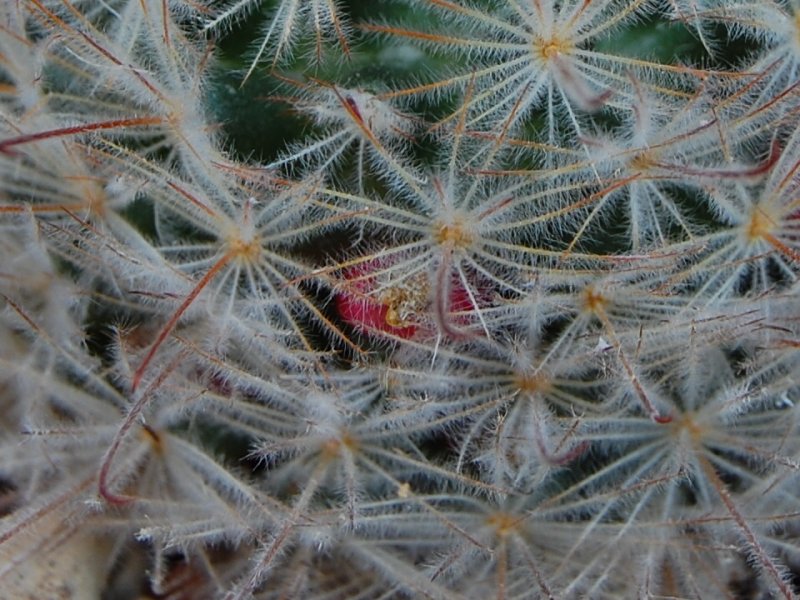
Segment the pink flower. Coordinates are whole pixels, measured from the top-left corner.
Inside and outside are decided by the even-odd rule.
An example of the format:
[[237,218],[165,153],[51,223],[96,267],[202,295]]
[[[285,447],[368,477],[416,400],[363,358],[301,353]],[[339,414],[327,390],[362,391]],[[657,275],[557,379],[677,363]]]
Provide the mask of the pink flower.
[[[431,288],[431,283],[427,277],[406,279],[394,285],[381,285],[381,275],[393,269],[386,259],[376,258],[344,270],[343,276],[347,284],[342,290],[336,293],[334,301],[337,313],[347,324],[360,331],[378,335],[384,334],[405,339],[417,337],[421,334],[426,337],[434,332],[433,306],[436,294]],[[457,325],[467,325],[470,320],[467,314],[477,308],[464,285],[458,278],[454,278],[447,287],[447,314],[458,314],[454,319]]]

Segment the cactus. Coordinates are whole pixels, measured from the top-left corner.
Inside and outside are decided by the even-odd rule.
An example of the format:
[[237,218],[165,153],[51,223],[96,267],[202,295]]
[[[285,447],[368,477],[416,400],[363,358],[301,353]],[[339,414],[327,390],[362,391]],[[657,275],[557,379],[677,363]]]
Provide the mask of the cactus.
[[789,0],[20,0],[0,6],[0,595],[4,598],[481,598],[794,598],[799,595],[800,391],[800,7]]

